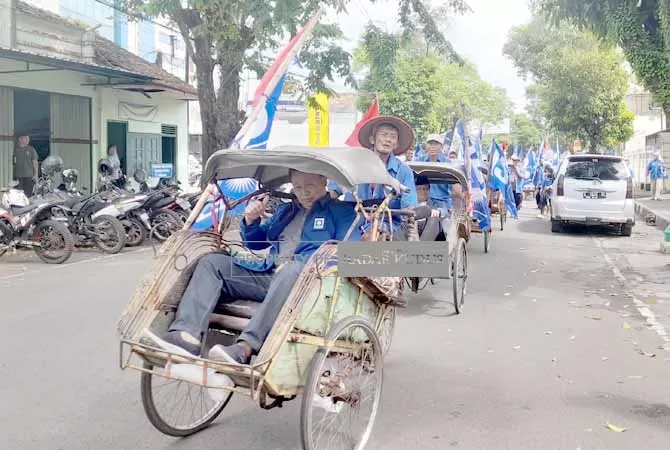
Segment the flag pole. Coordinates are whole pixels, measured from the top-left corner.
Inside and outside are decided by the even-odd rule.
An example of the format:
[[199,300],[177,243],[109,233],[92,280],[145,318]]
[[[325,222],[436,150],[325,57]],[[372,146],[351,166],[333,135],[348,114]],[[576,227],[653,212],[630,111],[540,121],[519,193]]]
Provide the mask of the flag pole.
[[464,129],[463,137],[464,153],[465,165],[467,180],[467,189],[469,193],[471,190],[471,163],[470,158],[468,132],[466,118],[466,109],[465,104],[462,100],[460,105],[463,124],[463,131]]
[[237,136],[245,136],[258,116],[265,107],[268,97],[272,92],[285,72],[288,67],[292,62],[295,55],[297,53],[313,30],[320,17],[325,12],[325,7],[323,4],[306,25],[303,32],[280,65],[268,84],[259,102],[253,110],[237,134]]

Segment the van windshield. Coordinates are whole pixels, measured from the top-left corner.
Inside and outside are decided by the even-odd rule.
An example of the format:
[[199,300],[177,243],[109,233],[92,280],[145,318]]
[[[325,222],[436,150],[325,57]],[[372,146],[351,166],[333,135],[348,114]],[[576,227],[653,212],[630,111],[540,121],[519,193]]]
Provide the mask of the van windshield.
[[620,160],[607,159],[589,158],[590,159],[570,161],[566,171],[565,177],[568,178],[593,180],[610,181],[626,180],[629,176],[624,163]]

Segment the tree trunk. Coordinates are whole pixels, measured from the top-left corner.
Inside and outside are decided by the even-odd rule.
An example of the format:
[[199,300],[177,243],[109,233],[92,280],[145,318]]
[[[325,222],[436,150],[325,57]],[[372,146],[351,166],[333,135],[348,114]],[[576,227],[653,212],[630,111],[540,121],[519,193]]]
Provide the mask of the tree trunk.
[[664,117],[663,118],[662,123],[663,129],[660,131],[663,131],[670,130],[670,105],[663,107],[662,113]]

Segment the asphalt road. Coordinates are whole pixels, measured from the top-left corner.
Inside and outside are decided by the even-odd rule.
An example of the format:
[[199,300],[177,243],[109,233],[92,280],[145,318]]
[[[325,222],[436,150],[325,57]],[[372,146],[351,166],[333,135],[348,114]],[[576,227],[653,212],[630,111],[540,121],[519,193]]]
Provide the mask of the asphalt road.
[[[491,252],[484,255],[481,235],[474,235],[469,248],[470,273],[469,290],[462,316],[454,316],[446,280],[411,298],[408,307],[400,312],[391,350],[385,365],[382,406],[369,449],[559,450],[666,450],[670,439],[670,351],[662,349],[670,323],[669,257],[657,253],[660,232],[644,225],[637,226],[631,238],[581,231],[558,235],[549,233],[549,222],[534,218],[535,210],[525,209],[519,222],[510,220],[504,232],[495,232]],[[199,449],[211,448],[282,450],[299,449],[299,400],[272,411],[262,411],[247,398],[236,397],[212,427],[184,440],[163,436],[146,421],[140,401],[138,372],[119,370],[116,321],[151,259],[151,251],[146,249],[107,258],[92,252],[80,252],[70,264],[54,267],[37,263],[31,254],[18,254],[0,263],[0,338],[4,344],[0,360],[0,448],[8,450]],[[617,433],[605,427],[608,422],[627,431]]]

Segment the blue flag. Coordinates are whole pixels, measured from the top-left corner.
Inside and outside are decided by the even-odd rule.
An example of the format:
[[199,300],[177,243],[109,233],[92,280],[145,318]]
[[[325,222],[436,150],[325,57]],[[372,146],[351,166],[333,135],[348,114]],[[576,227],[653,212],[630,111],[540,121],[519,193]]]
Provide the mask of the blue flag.
[[504,199],[506,207],[514,218],[518,217],[514,196],[512,189],[511,183],[509,183],[509,175],[504,152],[493,138],[492,144],[491,159],[492,174],[489,176],[491,189],[499,190]]
[[[486,232],[491,231],[491,217],[486,194],[486,188],[483,174],[480,170],[480,161],[476,146],[472,145],[472,150],[469,154],[471,162],[470,166],[470,175],[471,191],[473,202],[473,218],[477,220],[481,231]],[[462,141],[465,145],[464,129],[461,125],[459,132]],[[466,151],[471,151],[466,147]]]

